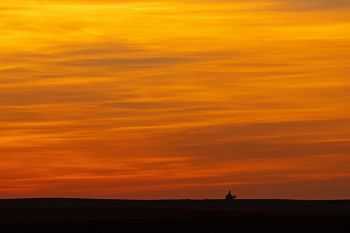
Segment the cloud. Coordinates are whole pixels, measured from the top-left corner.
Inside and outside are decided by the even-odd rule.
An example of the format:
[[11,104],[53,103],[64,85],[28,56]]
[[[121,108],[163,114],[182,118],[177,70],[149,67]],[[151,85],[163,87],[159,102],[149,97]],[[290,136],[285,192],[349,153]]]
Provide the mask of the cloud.
[[331,11],[335,9],[339,9],[338,10],[342,9],[344,10],[349,8],[350,6],[350,2],[347,0],[310,0],[306,1],[300,0],[277,0],[276,2],[278,7],[279,5],[283,10],[300,11],[309,11],[318,10]]
[[146,58],[110,58],[90,59],[86,59],[66,61],[57,63],[64,66],[83,67],[139,67],[143,67],[156,66],[174,64],[181,63],[188,60],[180,57],[148,57]]
[[[338,181],[349,178],[350,125],[349,114],[349,35],[347,29],[347,2],[269,0],[243,1],[94,1],[56,1],[16,0],[3,2],[0,51],[0,130],[0,170],[7,174],[1,176],[2,196],[66,196],[127,197],[141,193],[150,198],[188,196],[202,198],[204,193],[217,198],[227,186],[243,187],[245,197],[255,197],[264,184],[269,186],[270,194],[289,183],[323,182],[328,179]],[[12,5],[20,5],[20,10],[9,10]],[[301,190],[292,197],[302,196],[306,194]],[[281,190],[280,196],[288,195]]]

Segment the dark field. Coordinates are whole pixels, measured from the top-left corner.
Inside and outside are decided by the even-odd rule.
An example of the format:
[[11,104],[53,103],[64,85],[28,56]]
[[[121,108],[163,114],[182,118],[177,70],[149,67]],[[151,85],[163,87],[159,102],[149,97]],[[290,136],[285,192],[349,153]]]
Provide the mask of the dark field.
[[6,233],[13,232],[48,232],[52,233],[61,232],[70,232],[74,233],[87,232],[182,232],[301,232],[345,232],[350,233],[350,201],[300,201],[278,200],[239,200],[230,202],[218,200],[196,201],[187,200],[161,201],[130,201],[108,200],[62,199],[24,199],[22,200],[0,200],[0,232]]

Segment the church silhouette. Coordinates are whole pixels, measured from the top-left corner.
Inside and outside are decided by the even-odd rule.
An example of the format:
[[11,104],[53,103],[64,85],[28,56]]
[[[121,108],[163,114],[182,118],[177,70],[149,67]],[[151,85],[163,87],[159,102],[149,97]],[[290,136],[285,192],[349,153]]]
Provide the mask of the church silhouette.
[[236,200],[237,198],[237,196],[236,195],[232,195],[231,190],[229,190],[228,194],[227,194],[225,199],[229,201]]

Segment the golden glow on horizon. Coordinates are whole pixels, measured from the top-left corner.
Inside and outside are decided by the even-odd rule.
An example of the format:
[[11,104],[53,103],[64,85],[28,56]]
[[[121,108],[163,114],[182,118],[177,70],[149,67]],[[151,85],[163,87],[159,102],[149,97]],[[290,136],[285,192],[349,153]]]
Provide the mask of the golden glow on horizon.
[[228,187],[239,190],[242,197],[319,198],[350,198],[350,184],[350,81],[349,77],[350,39],[350,4],[335,0],[332,4],[324,0],[255,0],[251,1],[229,0],[214,1],[148,0],[76,0],[66,1],[44,0],[5,0],[0,3],[0,154],[0,197],[40,197],[45,196],[139,198],[221,197]]

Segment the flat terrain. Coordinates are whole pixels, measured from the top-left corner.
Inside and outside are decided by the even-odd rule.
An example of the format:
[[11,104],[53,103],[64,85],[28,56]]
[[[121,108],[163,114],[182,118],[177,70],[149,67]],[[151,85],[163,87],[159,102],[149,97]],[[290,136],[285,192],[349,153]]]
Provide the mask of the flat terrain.
[[70,232],[74,233],[87,232],[182,232],[293,232],[350,232],[350,201],[303,201],[281,200],[239,200],[230,202],[221,200],[207,200],[203,201],[183,200],[143,201],[101,200],[79,199],[22,199],[18,200],[0,200],[0,231],[5,233],[14,232],[48,232],[52,233],[61,232]]

